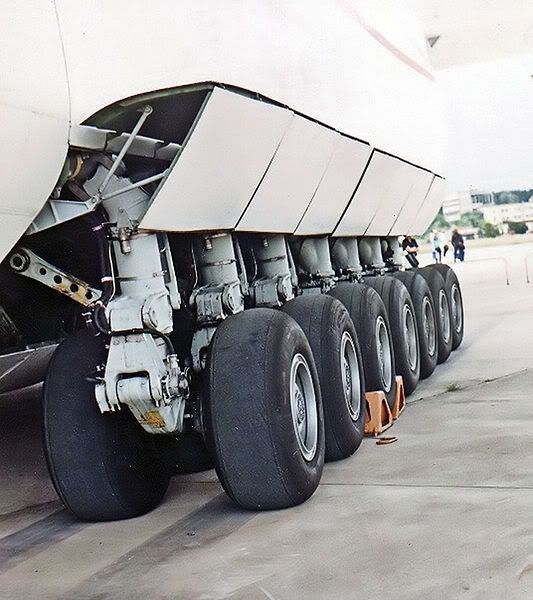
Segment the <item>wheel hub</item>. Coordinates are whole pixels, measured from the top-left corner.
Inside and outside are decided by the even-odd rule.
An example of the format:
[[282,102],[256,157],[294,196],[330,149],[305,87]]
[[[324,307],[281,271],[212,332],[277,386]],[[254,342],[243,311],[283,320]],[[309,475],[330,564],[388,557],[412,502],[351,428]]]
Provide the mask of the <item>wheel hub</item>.
[[436,337],[434,315],[432,306],[429,298],[425,295],[423,302],[422,310],[423,314],[423,325],[424,337],[426,341],[428,353],[431,357],[435,354],[436,348]]
[[403,319],[404,335],[409,367],[412,372],[415,372],[418,364],[418,350],[416,334],[416,328],[414,318],[409,304],[405,304],[403,310]]
[[357,421],[359,417],[361,409],[360,377],[359,372],[360,365],[359,364],[353,340],[349,332],[345,331],[342,336],[341,341],[341,375],[345,400],[351,417],[353,421]]
[[300,426],[304,422],[306,418],[306,414],[305,401],[299,385],[297,383],[295,391],[297,407],[297,421]]
[[391,390],[392,382],[392,370],[391,345],[386,324],[382,316],[379,316],[376,321],[375,333],[381,384],[383,390],[387,393]]
[[442,337],[445,343],[449,341],[451,333],[451,328],[449,307],[448,300],[444,291],[441,288],[439,295],[439,313],[441,324]]
[[290,378],[290,402],[293,425],[299,449],[305,460],[310,461],[314,458],[318,445],[318,411],[315,390],[313,380],[309,366],[304,356],[298,353],[292,359]]
[[345,394],[348,398],[351,396],[352,390],[352,383],[351,378],[350,367],[348,362],[345,357],[343,361],[344,362],[344,366],[345,378],[346,381],[345,386]]
[[456,332],[460,333],[462,326],[463,315],[462,311],[462,307],[460,297],[460,293],[457,285],[453,284],[451,292],[452,310],[453,322]]

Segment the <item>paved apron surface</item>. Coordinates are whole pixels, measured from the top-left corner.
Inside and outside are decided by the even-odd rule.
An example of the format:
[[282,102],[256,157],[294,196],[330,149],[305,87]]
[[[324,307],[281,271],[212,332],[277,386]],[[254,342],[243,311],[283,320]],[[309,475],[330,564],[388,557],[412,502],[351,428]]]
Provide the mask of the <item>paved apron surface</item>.
[[471,251],[467,258],[507,257],[511,267],[511,285],[506,287],[502,262],[488,261],[459,265],[457,271],[464,287],[467,329],[463,346],[410,396],[407,410],[391,431],[399,440],[389,446],[378,446],[368,438],[353,458],[327,466],[318,491],[308,503],[291,510],[257,514],[236,509],[224,495],[213,472],[174,479],[163,504],[148,516],[125,522],[97,524],[76,523],[61,506],[48,480],[40,446],[39,394],[17,394],[0,401],[0,599],[102,599],[296,599],[496,599],[533,598],[533,286],[525,285],[524,256],[533,251],[531,245]]

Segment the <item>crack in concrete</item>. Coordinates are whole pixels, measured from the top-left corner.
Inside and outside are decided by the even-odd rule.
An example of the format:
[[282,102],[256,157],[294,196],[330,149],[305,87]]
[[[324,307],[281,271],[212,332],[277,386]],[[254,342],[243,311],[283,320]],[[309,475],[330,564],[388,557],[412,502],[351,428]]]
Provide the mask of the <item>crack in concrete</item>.
[[450,391],[446,389],[428,396],[422,396],[422,397],[406,401],[407,405],[412,405],[420,402],[434,399],[453,393],[458,393],[476,388],[481,386],[498,382],[505,379],[510,378],[524,374],[533,370],[533,368],[525,368],[516,371],[492,378],[475,381],[465,385],[456,390]]

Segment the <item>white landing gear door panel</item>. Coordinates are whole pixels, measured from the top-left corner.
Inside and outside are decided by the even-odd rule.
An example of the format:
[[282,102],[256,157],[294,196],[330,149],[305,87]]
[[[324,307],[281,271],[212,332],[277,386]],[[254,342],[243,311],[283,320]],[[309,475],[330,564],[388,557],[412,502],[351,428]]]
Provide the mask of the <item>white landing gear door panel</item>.
[[[369,165],[351,202],[334,232],[334,236],[360,236],[365,234],[382,207],[386,211],[391,207],[396,205],[400,206],[406,198],[410,188],[409,182],[410,174],[407,164],[395,158],[377,151],[374,151]],[[386,231],[379,231],[378,223],[371,229],[377,231],[372,235],[387,235],[389,227]],[[409,168],[416,170],[413,166]]]
[[333,231],[356,188],[367,164],[372,150],[368,144],[343,136],[339,136],[332,158],[308,208],[298,226],[295,233],[299,235],[328,235]]
[[140,228],[181,232],[200,230],[228,230],[234,228],[264,175],[293,117],[293,113],[289,110],[221,89],[215,88],[167,179],[163,181],[141,223]]
[[442,204],[445,186],[445,180],[437,176],[435,176],[430,189],[414,221],[408,229],[407,233],[415,236],[419,236],[425,233],[435,217]]
[[409,228],[416,218],[426,198],[434,177],[432,173],[422,170],[423,176],[418,177],[410,192],[408,197],[389,233],[390,236],[396,236],[405,235]]
[[[394,192],[383,199],[380,204],[378,209],[364,235],[373,236],[386,236],[398,217],[402,209],[416,191],[420,182],[425,180],[426,171],[417,168],[407,163],[400,163],[401,166],[394,170],[394,175],[391,182],[386,183],[388,190],[391,183],[394,185]],[[424,196],[419,199],[422,201]],[[413,201],[416,201],[413,195]]]
[[297,227],[316,191],[332,157],[335,146],[340,134],[313,121],[301,117],[295,116],[263,180],[237,226],[237,231],[264,231],[274,233],[293,233]]

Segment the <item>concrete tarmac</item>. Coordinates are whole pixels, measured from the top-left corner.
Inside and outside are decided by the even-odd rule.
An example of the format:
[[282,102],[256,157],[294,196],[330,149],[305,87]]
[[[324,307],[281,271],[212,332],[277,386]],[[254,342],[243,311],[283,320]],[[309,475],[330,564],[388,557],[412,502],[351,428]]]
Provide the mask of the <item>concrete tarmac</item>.
[[[0,400],[0,599],[217,599],[268,600],[311,599],[528,599],[533,596],[533,286],[525,282],[525,257],[533,252],[533,244],[467,250],[467,262],[456,266],[463,287],[466,312],[465,342],[430,379],[420,383],[400,420],[389,430],[399,441],[382,447],[368,437],[353,458],[326,466],[321,485],[310,501],[294,509],[257,514],[235,508],[223,493],[213,472],[174,478],[163,504],[150,514],[134,520],[99,524],[78,523],[63,508],[50,485],[40,445],[39,393],[16,394]],[[505,259],[511,283],[505,284]]]

